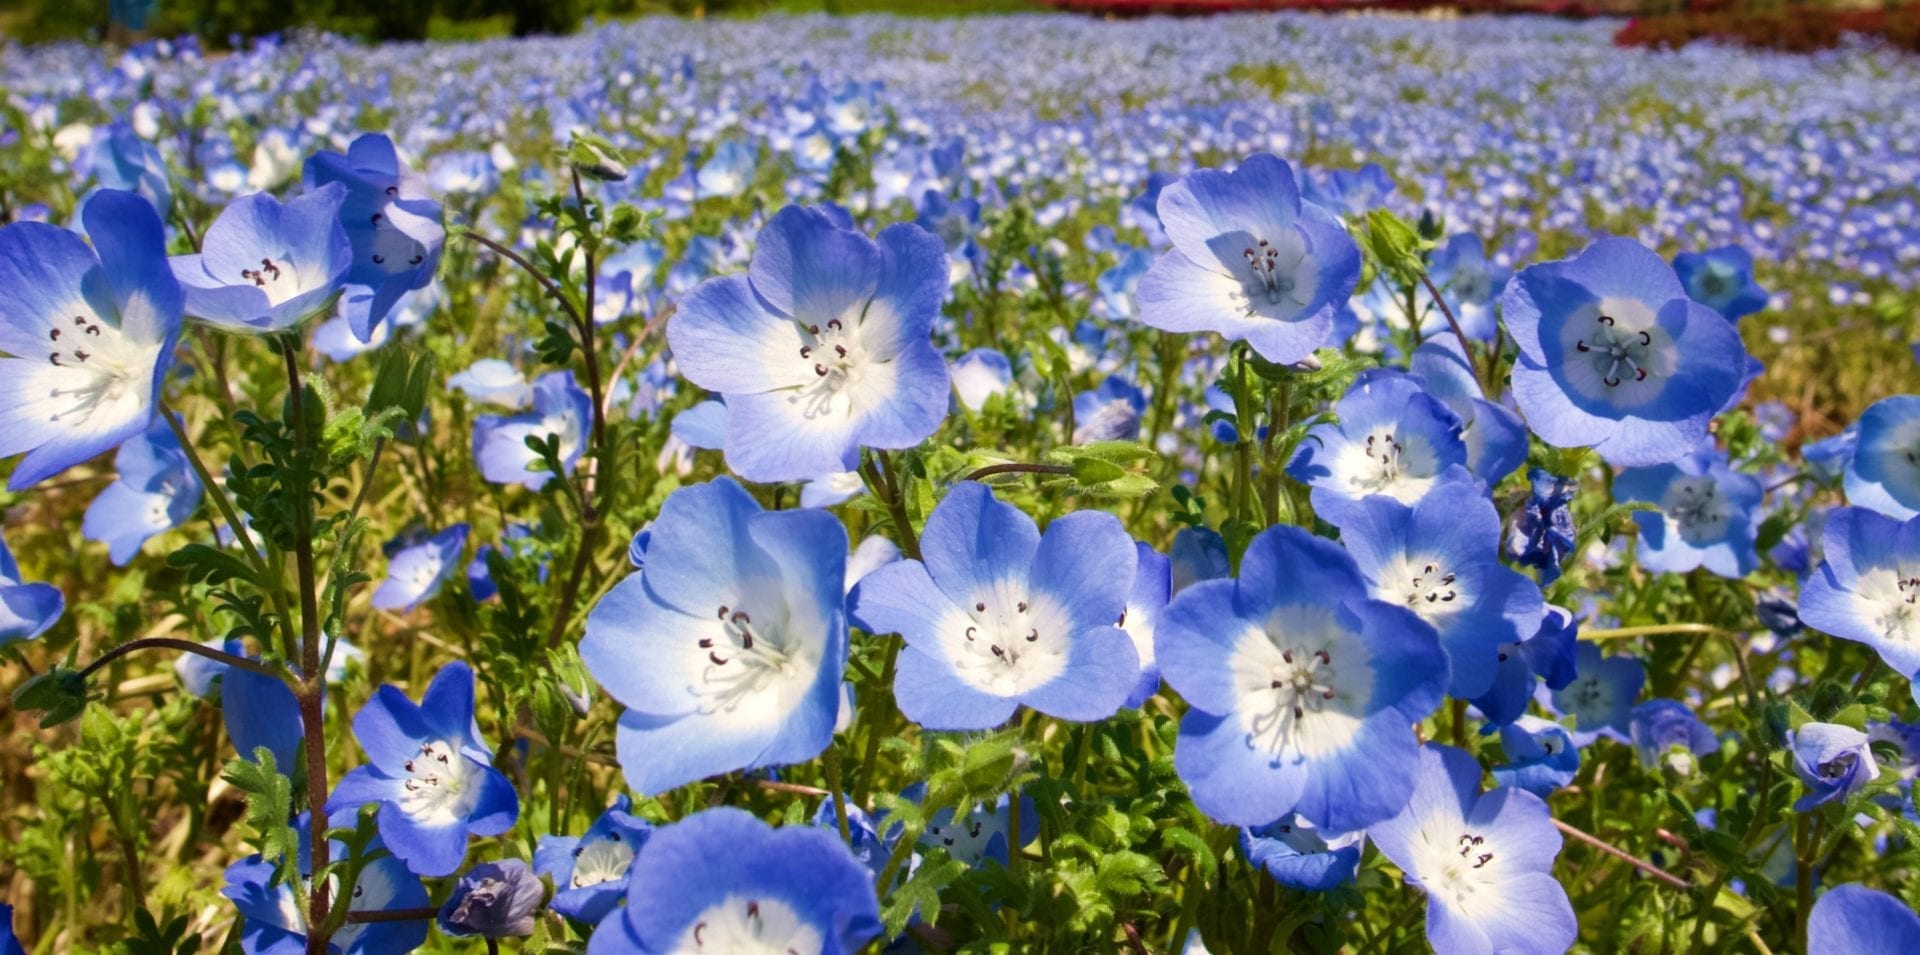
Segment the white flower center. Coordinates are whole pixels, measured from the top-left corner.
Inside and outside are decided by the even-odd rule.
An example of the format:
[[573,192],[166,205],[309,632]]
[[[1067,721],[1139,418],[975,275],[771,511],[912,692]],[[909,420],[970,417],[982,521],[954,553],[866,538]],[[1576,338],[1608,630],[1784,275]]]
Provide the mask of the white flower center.
[[150,378],[157,351],[137,342],[97,316],[77,312],[68,320],[50,319],[48,360],[51,365],[67,370],[58,387],[47,392],[51,404],[63,406],[49,414],[52,421],[88,417],[103,404],[111,405],[131,396],[137,399]]
[[624,878],[634,857],[634,851],[620,831],[616,830],[603,837],[584,841],[574,849],[574,867],[570,882],[573,888],[589,887]]
[[1391,602],[1398,601],[1425,619],[1432,621],[1449,616],[1463,609],[1469,602],[1456,573],[1450,570],[1437,558],[1423,559],[1400,557],[1384,569],[1374,589],[1374,597]]
[[730,897],[703,911],[673,950],[677,953],[723,953],[727,955],[816,955],[824,949],[824,939],[815,927],[804,922],[792,908],[777,900]]
[[1485,835],[1472,831],[1456,817],[1451,819],[1432,819],[1423,828],[1416,843],[1411,875],[1429,895],[1438,897],[1469,917],[1491,912],[1506,904],[1498,852]]
[[959,676],[977,688],[999,696],[1013,696],[1052,681],[1065,670],[1068,651],[1067,623],[1044,598],[1016,595],[1012,581],[980,596],[942,628],[948,655]]
[[1695,545],[1714,542],[1725,538],[1732,514],[1728,502],[1720,496],[1717,484],[1710,477],[1681,477],[1671,483],[1662,498],[1660,506],[1670,524],[1674,526],[1683,540]]
[[1308,759],[1343,748],[1358,727],[1371,687],[1373,673],[1367,648],[1339,625],[1328,608],[1296,606],[1277,608],[1261,626],[1250,627],[1240,637],[1229,664],[1240,692],[1239,712],[1249,748],[1266,753],[1276,767],[1284,760]]
[[1317,291],[1317,276],[1308,260],[1308,248],[1298,230],[1291,230],[1277,239],[1271,240],[1240,233],[1234,234],[1251,242],[1242,247],[1237,264],[1228,257],[1220,243],[1229,242],[1236,236],[1224,236],[1216,240],[1215,248],[1231,275],[1240,281],[1245,301],[1239,303],[1249,317],[1268,307],[1287,305],[1296,310],[1311,303]]
[[1398,434],[1390,425],[1370,431],[1363,441],[1355,442],[1342,454],[1336,474],[1343,477],[1352,497],[1359,498],[1382,493],[1406,504],[1415,501],[1425,494],[1438,470],[1438,460],[1430,444],[1418,436]]
[[403,783],[399,806],[407,815],[430,825],[446,824],[466,816],[479,797],[479,787],[470,784],[473,773],[468,759],[446,742],[436,740],[423,743],[418,754],[403,765],[408,776]]
[[851,393],[869,356],[859,337],[857,321],[851,326],[838,317],[821,324],[800,325],[802,345],[798,350],[799,358],[806,364],[816,380],[809,386],[805,386],[793,400],[802,402],[804,417],[811,418],[852,413]]
[[[375,231],[371,262],[389,274],[396,274],[417,267],[423,263],[426,253],[426,248],[392,224],[384,213],[376,212],[369,217]],[[389,187],[386,192],[390,196],[397,196],[398,187]]]
[[803,669],[777,627],[756,630],[751,615],[746,611],[722,605],[717,608],[720,635],[699,637],[697,646],[707,654],[708,665],[703,669],[698,682],[688,688],[700,701],[700,713],[710,715],[717,712],[732,713],[771,684],[794,679]]
[[1875,623],[1888,641],[1905,644],[1920,640],[1920,632],[1916,632],[1916,620],[1920,618],[1920,568],[1895,567],[1885,569],[1861,576],[1860,594],[1870,607],[1877,607]]
[[271,306],[277,306],[303,292],[305,288],[297,267],[283,255],[279,260],[263,255],[258,267],[240,270],[239,279],[242,284],[249,283],[260,289],[267,297]]

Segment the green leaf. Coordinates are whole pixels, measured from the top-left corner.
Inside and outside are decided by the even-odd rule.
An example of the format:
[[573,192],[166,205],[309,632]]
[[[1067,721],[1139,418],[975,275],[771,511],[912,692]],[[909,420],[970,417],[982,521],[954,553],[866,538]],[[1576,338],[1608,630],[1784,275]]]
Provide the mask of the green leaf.
[[882,915],[887,937],[893,937],[903,931],[915,912],[933,914],[940,911],[940,891],[964,874],[968,868],[966,864],[948,857],[942,847],[927,850],[921,862],[904,884],[889,894],[882,908]]
[[281,864],[279,868],[286,869],[298,856],[298,834],[286,821],[292,817],[292,780],[278,771],[273,753],[264,746],[255,749],[254,761],[236,758],[226,764],[223,779],[247,795],[246,823],[252,828],[264,859]]
[[12,694],[12,704],[16,709],[43,713],[39,726],[44,729],[60,725],[73,719],[85,709],[87,701],[87,683],[78,670],[56,665],[52,668],[25,681]]
[[1077,483],[1084,485],[1099,485],[1118,480],[1126,476],[1127,472],[1117,464],[1091,456],[1080,456],[1072,460],[1073,477]]

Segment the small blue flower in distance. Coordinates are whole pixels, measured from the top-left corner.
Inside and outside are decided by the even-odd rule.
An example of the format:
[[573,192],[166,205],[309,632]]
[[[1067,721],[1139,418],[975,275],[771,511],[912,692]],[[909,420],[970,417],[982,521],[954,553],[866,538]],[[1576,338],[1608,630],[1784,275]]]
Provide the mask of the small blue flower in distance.
[[327,802],[327,813],[350,816],[364,805],[378,803],[378,829],[388,848],[412,871],[423,876],[446,876],[457,870],[466,853],[469,836],[495,836],[510,829],[518,815],[518,798],[509,780],[492,765],[492,753],[481,738],[474,717],[474,675],[462,660],[444,666],[430,683],[418,705],[391,684],[380,686],[372,699],[353,717],[354,732],[369,760],[342,779]]
[[1308,821],[1290,813],[1269,824],[1239,830],[1240,851],[1249,863],[1264,869],[1278,884],[1308,891],[1324,891],[1353,882],[1365,839],[1364,830],[1341,834],[1322,833]]
[[1578,541],[1571,505],[1578,492],[1578,483],[1573,479],[1555,475],[1541,468],[1534,468],[1529,473],[1531,490],[1528,500],[1516,514],[1512,530],[1508,538],[1507,556],[1518,564],[1537,568],[1541,585],[1551,584],[1560,577],[1562,565]]
[[1536,679],[1542,680],[1550,691],[1562,689],[1577,677],[1575,657],[1577,643],[1578,625],[1572,613],[1561,607],[1546,605],[1534,633],[1522,641],[1504,643],[1498,648],[1494,678],[1487,692],[1470,700],[1490,724],[1482,729],[1484,733],[1512,723],[1526,712],[1527,704],[1534,696]]
[[1825,559],[1802,586],[1798,611],[1803,624],[1831,635],[1873,646],[1887,666],[1910,678],[1920,673],[1920,516],[1901,522],[1864,508],[1847,507],[1834,509],[1827,517],[1823,537]]
[[1824,893],[1812,908],[1808,921],[1808,955],[1909,955],[1920,948],[1920,915],[1896,896],[1857,884],[1838,885]]
[[1183,527],[1175,533],[1169,553],[1171,577],[1171,593],[1176,594],[1199,581],[1231,577],[1231,568],[1225,542],[1219,533],[1207,527]]
[[7,488],[17,492],[143,433],[151,423],[181,326],[182,292],[166,262],[164,232],[152,205],[132,193],[102,189],[87,200],[80,213],[92,246],[70,231],[37,222],[16,222],[0,228],[0,331],[0,371],[0,458],[26,454],[13,469]]
[[1849,468],[1858,443],[1859,420],[1848,423],[1840,433],[1804,444],[1802,448],[1802,461],[1820,481],[1828,481],[1845,473]]
[[1097,389],[1077,393],[1073,401],[1076,426],[1071,440],[1077,444],[1115,440],[1132,440],[1138,437],[1141,423],[1140,416],[1146,406],[1145,393],[1122,377],[1109,375]]
[[1008,393],[1012,386],[1013,378],[1011,363],[1002,352],[989,348],[979,348],[968,352],[955,361],[951,369],[952,382],[958,401],[970,411],[979,412],[992,395]]
[[1684,573],[1703,566],[1716,575],[1734,579],[1745,577],[1756,565],[1757,510],[1764,495],[1760,483],[1753,476],[1731,469],[1724,454],[1708,445],[1672,463],[1624,470],[1614,479],[1613,492],[1619,502],[1653,502],[1659,510],[1634,512],[1633,518],[1639,529],[1638,563],[1653,573]]
[[1695,301],[1714,309],[1730,321],[1737,321],[1766,307],[1769,299],[1768,293],[1754,279],[1752,258],[1746,250],[1738,246],[1726,246],[1702,252],[1681,253],[1674,258],[1673,267],[1687,294]]
[[1858,420],[1857,444],[1845,469],[1845,486],[1848,502],[1854,506],[1868,508],[1898,520],[1906,520],[1920,515],[1920,395],[1897,395],[1882,399],[1867,409]]
[[1481,768],[1471,755],[1455,748],[1429,743],[1420,749],[1413,797],[1394,818],[1368,827],[1367,835],[1403,872],[1408,883],[1419,887],[1428,896],[1427,936],[1437,955],[1501,952],[1520,953],[1560,953],[1570,948],[1579,929],[1565,889],[1553,878],[1552,867],[1563,843],[1544,801],[1528,791],[1507,787],[1480,792]]
[[[848,823],[849,840],[848,845],[857,861],[876,879],[884,870],[901,831],[899,826],[889,827],[889,831],[883,835],[875,818],[864,810],[848,801],[845,811]],[[810,821],[816,827],[838,832],[838,823],[836,805],[847,797],[829,795],[820,803]]]
[[1629,734],[1641,764],[1648,768],[1667,766],[1683,776],[1691,773],[1697,762],[1696,758],[1719,751],[1719,742],[1711,730],[1683,703],[1670,699],[1653,699],[1634,707],[1629,718]]
[[371,597],[371,606],[383,610],[409,612],[437,594],[444,583],[457,570],[463,567],[460,558],[467,541],[470,526],[461,522],[427,539],[398,549],[391,557],[387,577]]
[[627,795],[621,793],[580,837],[553,835],[541,837],[533,859],[536,871],[552,879],[555,891],[551,904],[554,911],[580,922],[596,925],[619,906],[625,898],[626,878],[634,857],[653,832],[652,824],[630,814],[631,802]]
[[758,161],[757,150],[749,144],[735,140],[731,140],[718,146],[707,160],[699,166],[695,179],[698,190],[697,197],[701,199],[727,197],[741,194],[752,181]]
[[461,391],[474,401],[518,410],[527,407],[533,401],[533,389],[519,370],[509,362],[499,359],[482,359],[476,361],[466,369],[451,376],[448,380],[448,385]]
[[1136,573],[1136,545],[1111,513],[1081,510],[1054,520],[1042,536],[1031,517],[1013,506],[996,500],[985,485],[963,481],[934,509],[920,538],[923,560],[902,560],[876,570],[859,583],[850,599],[855,623],[872,634],[899,633],[905,638],[893,689],[903,715],[930,730],[986,730],[1006,722],[1022,704],[1060,719],[1086,722],[1114,715],[1140,681],[1139,662],[1127,635],[1117,627]]
[[1502,313],[1521,354],[1511,374],[1515,398],[1532,431],[1554,448],[1591,447],[1615,466],[1646,466],[1674,461],[1706,441],[1708,423],[1740,388],[1747,369],[1747,353],[1736,329],[1717,312],[1688,298],[1673,270],[1655,254],[1630,239],[1607,238],[1594,243],[1576,257],[1527,267],[1509,284],[1501,300]]
[[1136,574],[1118,625],[1132,641],[1140,666],[1140,680],[1123,705],[1129,708],[1140,706],[1159,689],[1160,677],[1154,650],[1154,633],[1159,619],[1169,601],[1171,593],[1171,566],[1169,558],[1142,542],[1136,542]]
[[[281,878],[276,864],[255,853],[227,867],[222,895],[233,901],[244,921],[239,946],[246,955],[293,955],[307,950],[306,917],[293,885]],[[401,860],[389,855],[377,857],[362,868],[347,908],[351,912],[374,912],[427,907],[430,898],[422,882]],[[345,955],[398,955],[418,949],[427,941],[428,923],[423,920],[347,923],[332,934],[331,949]],[[302,813],[294,827],[298,832],[300,878],[311,880],[309,817]],[[336,860],[345,856],[345,845],[334,840],[331,853]],[[377,838],[370,848],[381,848]]]
[[1408,370],[1426,392],[1444,403],[1463,422],[1462,440],[1466,448],[1466,465],[1473,474],[1493,486],[1525,462],[1528,446],[1528,431],[1518,415],[1506,407],[1486,400],[1472,367],[1452,335],[1426,339],[1413,353]]
[[829,512],[813,509],[766,512],[732,479],[681,488],[669,496],[651,527],[644,571],[621,580],[590,612],[579,648],[583,661],[602,689],[625,706],[615,740],[623,771],[634,792],[650,796],[720,773],[803,762],[816,756],[831,742],[849,646],[843,584],[848,547],[845,529]]
[[1466,456],[1460,420],[1444,404],[1405,375],[1362,375],[1335,406],[1338,422],[1319,424],[1308,432],[1286,471],[1310,487],[1313,510],[1336,525],[1370,496],[1383,495],[1403,504],[1414,504],[1438,484],[1473,480],[1465,466]]
[[1852,727],[1829,723],[1811,722],[1789,731],[1788,742],[1793,756],[1795,772],[1807,790],[1794,805],[1796,811],[1805,812],[1834,800],[1843,800],[1880,775],[1878,764],[1870,748],[1870,739],[1866,733]]
[[1301,361],[1329,342],[1335,312],[1352,293],[1361,272],[1357,245],[1330,212],[1302,199],[1292,169],[1282,160],[1263,152],[1249,157],[1231,172],[1200,169],[1161,190],[1157,205],[1158,218],[1173,246],[1140,280],[1136,296],[1139,320],[1168,332],[1215,332],[1233,341],[1246,340],[1264,359],[1284,365]]
[[[1493,302],[1513,275],[1511,270],[1489,259],[1480,235],[1462,232],[1451,237],[1433,254],[1429,267],[1430,278],[1450,298],[1463,332],[1474,341],[1491,341],[1498,327]],[[1443,314],[1436,308],[1427,317],[1421,331],[1431,342],[1449,331]]]
[[1342,217],[1349,218],[1360,216],[1384,203],[1386,197],[1396,189],[1395,183],[1378,163],[1367,163],[1357,169],[1331,169],[1305,177],[1301,187],[1305,198]]
[[938,427],[950,405],[947,363],[929,338],[947,288],[947,262],[938,239],[911,223],[890,226],[873,239],[837,226],[820,210],[790,206],[777,213],[760,232],[748,273],[707,280],[685,296],[668,324],[668,338],[680,371],[697,386],[723,394],[728,412],[726,459],[730,468],[750,481],[807,480],[828,473],[856,470],[861,447],[902,448],[915,446]]
[[1469,700],[1488,691],[1493,684],[1502,645],[1519,643],[1537,632],[1545,604],[1539,588],[1531,579],[1502,565],[1498,555],[1502,520],[1478,482],[1458,481],[1438,486],[1410,507],[1384,495],[1370,496],[1340,515],[1341,540],[1354,560],[1374,599],[1408,608],[1436,629],[1452,673],[1447,694]]
[[351,245],[352,263],[344,281],[367,288],[372,296],[364,311],[352,311],[353,331],[362,341],[371,341],[374,327],[384,321],[404,293],[431,283],[440,261],[445,235],[441,205],[432,198],[424,179],[402,161],[390,138],[380,134],[364,134],[353,141],[345,154],[322,150],[307,159],[302,178],[306,189],[313,192],[338,181],[348,190],[340,208],[340,221]]
[[197,509],[204,490],[170,427],[156,419],[143,434],[122,444],[115,458],[116,479],[102,490],[87,508],[82,527],[85,538],[108,543],[110,560],[119,567],[129,563],[148,539],[186,522]]
[[471,434],[476,464],[487,481],[500,484],[519,484],[536,492],[555,476],[549,471],[532,469],[542,458],[526,444],[529,437],[559,438],[558,457],[564,472],[570,475],[586,445],[594,414],[590,394],[576,385],[572,371],[563,370],[544,373],[532,386],[532,410],[517,416],[480,415],[475,418]]
[[129,123],[115,122],[91,144],[89,168],[101,189],[129,191],[136,193],[158,210],[171,210],[172,198],[166,161],[157,148],[140,137]]
[[1491,772],[1499,786],[1510,786],[1530,792],[1544,799],[1553,792],[1571,783],[1580,766],[1579,750],[1564,727],[1538,717],[1522,716],[1499,730],[1502,746],[1509,761],[1506,765],[1494,767]]
[[771,953],[796,952],[849,955],[883,932],[872,876],[833,832],[813,826],[772,827],[739,808],[708,809],[656,830],[634,861],[627,881],[627,896],[636,901],[601,923],[589,941],[588,955],[665,955],[684,952]]
[[1600,734],[1617,739],[1625,740],[1634,703],[1645,683],[1645,666],[1635,658],[1624,656],[1603,657],[1599,647],[1592,643],[1579,643],[1575,651],[1575,670],[1578,676],[1560,689],[1551,692],[1550,698],[1554,709],[1575,718],[1575,741],[1583,746]]
[[290,329],[332,307],[353,262],[353,250],[339,218],[347,187],[335,182],[283,203],[265,192],[242,198],[228,205],[205,233],[201,252],[173,257],[169,263],[185,294],[186,314],[229,331],[272,333]]
[[443,933],[451,937],[480,936],[492,939],[531,936],[547,890],[529,865],[519,858],[478,864],[461,876],[450,895],[437,912],[437,923]]
[[[920,846],[942,848],[953,858],[975,868],[990,860],[1005,866],[1008,862],[1010,849],[1022,848],[1039,836],[1039,815],[1031,799],[1022,795],[1018,806],[1021,847],[1010,847],[1013,826],[1012,803],[1009,795],[1003,794],[990,804],[976,802],[957,818],[953,808],[943,807],[930,815],[919,839]],[[925,798],[925,783],[915,783],[902,792],[902,797],[917,803]],[[898,830],[883,817],[879,824],[891,834]]]
[[1153,263],[1152,252],[1143,248],[1127,249],[1117,264],[1101,273],[1096,282],[1096,289],[1100,296],[1098,302],[1106,317],[1114,321],[1125,321],[1134,319],[1138,315],[1137,292],[1140,281]]
[[64,597],[59,589],[47,583],[24,583],[15,559],[4,538],[0,536],[0,646],[37,637],[53,625],[64,612]]
[[1418,745],[1409,726],[1436,708],[1449,678],[1446,656],[1433,629],[1406,608],[1369,599],[1366,582],[1348,553],[1332,542],[1283,525],[1255,536],[1242,559],[1239,578],[1197,582],[1173,597],[1156,630],[1156,650],[1163,677],[1191,706],[1181,725],[1174,763],[1198,807],[1215,820],[1241,826],[1262,825],[1293,811],[1332,831],[1350,831],[1387,818],[1402,809],[1411,792]]

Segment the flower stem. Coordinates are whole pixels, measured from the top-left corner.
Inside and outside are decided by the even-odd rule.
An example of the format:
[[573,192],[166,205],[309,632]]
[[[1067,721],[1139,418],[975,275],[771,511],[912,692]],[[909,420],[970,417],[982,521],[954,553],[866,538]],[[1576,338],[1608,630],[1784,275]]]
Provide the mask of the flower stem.
[[1554,818],[1553,824],[1561,833],[1614,858],[1633,866],[1655,879],[1673,888],[1685,891],[1691,887],[1687,881],[1583,831]]
[[[309,490],[311,446],[298,355],[301,345],[298,339],[288,335],[279,341],[288,380],[288,410],[293,422],[296,467],[292,478],[299,486],[293,490],[295,555],[301,613],[301,679],[295,691],[303,729],[303,747],[306,755],[311,864],[313,872],[325,871],[331,854],[325,805],[329,790],[323,712],[325,685],[312,535],[313,497]],[[329,889],[323,881],[316,881],[311,895],[308,925],[315,927],[308,937],[308,955],[325,955],[329,950]]]
[[175,638],[155,637],[134,640],[111,649],[79,671],[79,678],[85,679],[115,659],[144,649],[169,649],[195,654],[229,666],[275,679],[286,680],[286,675],[262,663],[189,641]]
[[1420,274],[1420,280],[1440,309],[1457,341],[1461,347],[1470,372],[1474,372],[1473,352],[1468,339],[1451,309],[1426,273],[1423,270]]
[[963,480],[978,481],[987,477],[1004,474],[1023,473],[1055,475],[1070,475],[1074,472],[1070,466],[1026,463],[1014,462],[985,466],[967,474]]
[[829,797],[833,802],[836,825],[842,841],[850,846],[852,842],[839,745],[836,740],[827,749],[823,757],[824,767],[828,785],[832,792]]
[[1729,633],[1721,628],[1709,624],[1697,623],[1678,623],[1604,629],[1582,630],[1579,635],[1581,639],[1599,642],[1608,640],[1623,639],[1641,636],[1652,636],[1686,634],[1718,635]]

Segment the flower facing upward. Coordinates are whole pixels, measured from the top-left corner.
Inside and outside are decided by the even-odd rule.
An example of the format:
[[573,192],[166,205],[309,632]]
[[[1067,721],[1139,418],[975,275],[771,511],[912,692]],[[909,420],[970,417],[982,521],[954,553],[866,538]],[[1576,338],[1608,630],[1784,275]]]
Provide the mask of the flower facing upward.
[[622,793],[580,837],[550,835],[541,839],[533,860],[538,873],[552,878],[555,890],[551,908],[567,917],[590,924],[597,924],[616,908],[625,898],[626,876],[634,857],[654,830],[650,823],[629,814],[631,799]]
[[1335,406],[1338,422],[1317,425],[1309,431],[1287,468],[1288,474],[1310,486],[1314,510],[1336,524],[1372,495],[1383,495],[1404,504],[1414,504],[1439,483],[1471,480],[1460,420],[1443,403],[1406,375],[1362,375]]
[[1638,558],[1643,567],[1655,573],[1683,573],[1702,566],[1719,576],[1738,579],[1752,570],[1757,560],[1755,545],[1758,522],[1753,519],[1763,496],[1759,480],[1730,468],[1725,457],[1708,446],[1669,464],[1627,469],[1616,477],[1613,489],[1616,500],[1650,502],[1658,506],[1658,511],[1639,511],[1632,515],[1640,530]]

